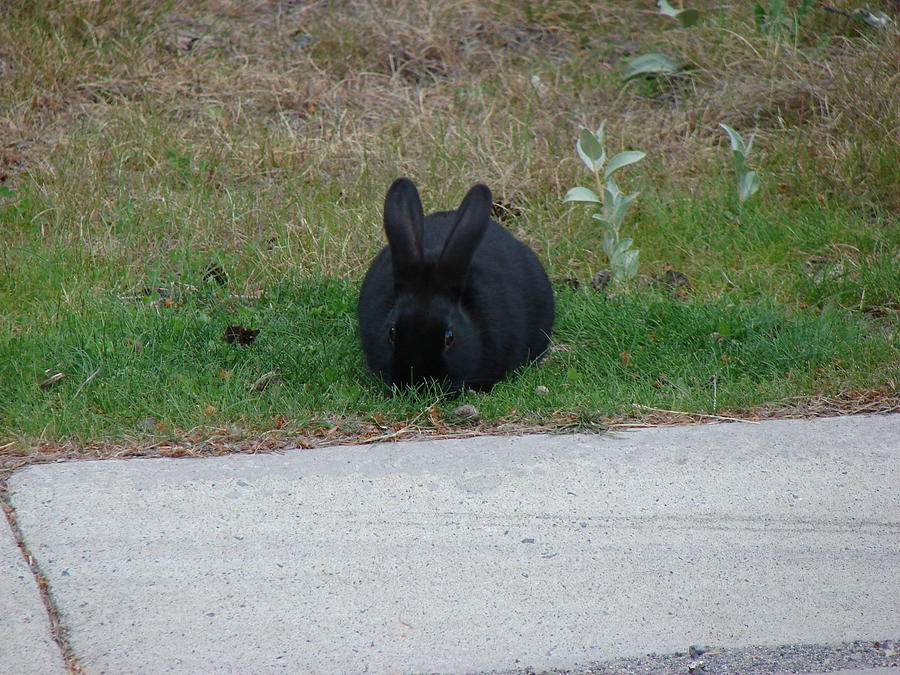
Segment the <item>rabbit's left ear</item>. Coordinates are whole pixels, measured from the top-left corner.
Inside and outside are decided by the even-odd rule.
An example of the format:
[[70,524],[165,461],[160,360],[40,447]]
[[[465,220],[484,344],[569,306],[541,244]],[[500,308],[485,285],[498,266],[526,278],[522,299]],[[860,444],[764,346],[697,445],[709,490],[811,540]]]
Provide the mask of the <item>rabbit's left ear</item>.
[[461,289],[473,254],[485,232],[490,221],[492,198],[490,189],[485,184],[476,184],[470,189],[456,212],[457,219],[446,240],[438,261],[437,267],[441,281],[446,285],[457,290]]

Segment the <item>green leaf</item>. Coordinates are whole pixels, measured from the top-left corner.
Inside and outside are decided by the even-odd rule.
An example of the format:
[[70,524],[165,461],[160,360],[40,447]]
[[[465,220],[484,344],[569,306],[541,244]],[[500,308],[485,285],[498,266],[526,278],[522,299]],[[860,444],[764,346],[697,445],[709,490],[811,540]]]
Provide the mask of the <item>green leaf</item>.
[[603,232],[601,241],[603,250],[612,264],[615,249],[618,242],[618,236],[616,232],[613,228],[609,227]]
[[746,153],[745,146],[740,134],[729,126],[723,123],[719,123],[719,126],[726,132],[729,137],[732,151],[739,152],[744,156]]
[[600,198],[590,189],[582,187],[574,187],[567,192],[563,200],[565,202],[573,201],[578,202],[601,203]]
[[605,152],[602,142],[602,135],[603,125],[598,130],[600,137],[587,129],[582,130],[576,145],[577,152],[588,169],[594,172],[600,169],[605,161]]
[[758,2],[754,4],[754,15],[756,24],[759,29],[764,31],[766,27],[767,19],[766,13],[763,7],[762,7]]
[[636,57],[630,61],[623,75],[623,80],[627,81],[637,76],[651,74],[669,74],[677,72],[679,68],[676,63],[664,55],[656,53],[652,53]]
[[594,133],[594,134],[601,146],[603,146],[605,142],[604,140],[605,134],[605,128],[606,120],[603,120]]
[[678,18],[684,28],[690,27],[696,24],[700,17],[700,12],[695,9],[686,9],[679,12]]
[[666,0],[657,0],[657,5],[659,8],[659,13],[673,18],[677,17],[681,10],[674,9]]
[[613,251],[613,258],[616,259],[620,258],[631,246],[633,242],[632,238],[622,238],[615,247]]
[[681,23],[681,28],[689,28],[695,24],[700,20],[700,14],[699,10],[693,9],[687,9],[678,14],[678,19]]
[[759,190],[760,186],[760,181],[755,171],[749,171],[742,175],[738,181],[738,194],[740,202],[744,202]]
[[610,161],[604,173],[604,179],[608,179],[611,174],[623,167],[641,160],[647,155],[643,152],[639,151],[627,151],[615,155]]
[[613,206],[621,194],[621,192],[615,180],[610,175],[607,179],[603,189],[604,193],[604,202],[605,206]]
[[699,18],[700,12],[694,9],[677,9],[673,7],[665,0],[657,0],[657,4],[660,10],[660,14],[679,20],[683,27],[687,28],[695,24]]
[[622,260],[623,278],[627,280],[632,278],[637,275],[639,260],[639,251],[634,248],[623,253]]
[[613,276],[616,281],[625,281],[633,277],[637,274],[638,266],[639,251],[634,248],[623,253],[612,265]]
[[745,158],[749,157],[752,147],[755,136],[755,133],[751,135],[746,144],[745,152],[743,153]]
[[611,218],[616,228],[620,228],[632,203],[640,193],[634,193],[634,194],[618,198],[614,206]]
[[604,150],[599,140],[594,133],[586,129],[582,129],[579,138],[582,151],[592,160],[597,160],[604,154]]

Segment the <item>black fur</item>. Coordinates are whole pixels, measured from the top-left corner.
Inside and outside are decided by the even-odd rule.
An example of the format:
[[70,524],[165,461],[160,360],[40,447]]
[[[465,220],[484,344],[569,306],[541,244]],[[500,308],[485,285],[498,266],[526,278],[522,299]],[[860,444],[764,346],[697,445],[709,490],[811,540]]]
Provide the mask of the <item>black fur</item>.
[[480,183],[472,188],[456,211],[438,212],[425,217],[416,187],[408,178],[399,178],[390,187],[384,205],[384,226],[389,244],[376,256],[363,282],[358,303],[359,334],[368,367],[381,376],[388,386],[409,386],[432,380],[456,392],[464,387],[486,390],[511,371],[539,357],[547,348],[554,318],[554,301],[551,286],[536,255],[489,216],[492,203],[490,190]]

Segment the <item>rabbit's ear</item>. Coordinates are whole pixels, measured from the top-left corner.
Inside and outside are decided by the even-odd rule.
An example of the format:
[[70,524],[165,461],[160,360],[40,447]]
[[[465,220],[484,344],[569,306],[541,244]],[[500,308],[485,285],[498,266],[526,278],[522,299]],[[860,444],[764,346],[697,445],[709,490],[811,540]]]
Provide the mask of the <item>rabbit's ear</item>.
[[458,291],[461,289],[473,254],[486,230],[489,223],[492,200],[491,190],[485,185],[476,183],[469,191],[456,212],[457,219],[448,236],[438,261],[439,275],[443,284]]
[[416,186],[407,178],[397,178],[389,188],[384,205],[384,227],[391,251],[394,280],[408,281],[422,267],[423,257],[423,232],[424,214],[422,205]]

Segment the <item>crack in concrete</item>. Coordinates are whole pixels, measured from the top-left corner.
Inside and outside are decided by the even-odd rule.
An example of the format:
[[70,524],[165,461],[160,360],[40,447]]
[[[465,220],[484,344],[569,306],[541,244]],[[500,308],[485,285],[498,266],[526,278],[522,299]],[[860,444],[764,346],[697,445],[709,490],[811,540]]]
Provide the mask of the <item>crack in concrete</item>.
[[9,500],[9,494],[6,476],[0,478],[0,504],[4,513],[15,541],[36,582],[49,622],[52,638],[58,647],[69,675],[83,675],[87,672],[79,662],[72,648],[68,638],[69,628],[61,621],[60,613],[49,590],[49,585],[35,558],[31,553],[18,524],[15,510]]

